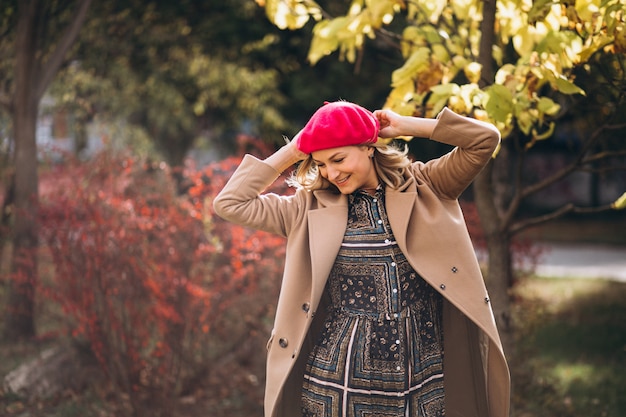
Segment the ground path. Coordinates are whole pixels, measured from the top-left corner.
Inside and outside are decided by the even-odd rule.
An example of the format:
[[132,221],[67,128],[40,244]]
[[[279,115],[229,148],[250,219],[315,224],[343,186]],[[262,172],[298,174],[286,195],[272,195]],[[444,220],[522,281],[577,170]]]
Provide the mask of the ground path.
[[582,278],[604,278],[626,282],[626,246],[616,246],[596,244],[552,243],[540,243],[545,249],[540,257],[535,271],[537,275],[544,276]]

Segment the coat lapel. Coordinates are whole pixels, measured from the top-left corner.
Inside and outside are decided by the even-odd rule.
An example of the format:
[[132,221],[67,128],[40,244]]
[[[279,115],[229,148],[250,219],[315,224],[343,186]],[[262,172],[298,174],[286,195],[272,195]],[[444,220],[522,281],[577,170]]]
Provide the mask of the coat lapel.
[[399,246],[404,253],[407,253],[407,235],[408,225],[416,198],[417,190],[414,185],[414,181],[410,180],[401,187],[402,188],[395,190],[388,187],[385,195],[386,209],[390,224],[395,238]]
[[316,191],[316,198],[321,208],[308,211],[309,244],[311,253],[312,275],[312,289],[311,299],[315,309],[321,297],[327,280],[341,245],[347,224],[347,197],[324,191]]

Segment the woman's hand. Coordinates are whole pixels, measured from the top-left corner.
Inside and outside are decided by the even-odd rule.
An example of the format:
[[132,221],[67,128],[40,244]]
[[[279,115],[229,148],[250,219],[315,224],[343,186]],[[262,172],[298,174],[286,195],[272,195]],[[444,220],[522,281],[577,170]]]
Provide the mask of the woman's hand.
[[298,144],[299,138],[302,132],[302,130],[300,130],[292,139],[292,140],[287,143],[286,147],[288,147],[293,154],[295,158],[299,161],[306,159],[309,155],[303,152],[298,149]]
[[402,116],[388,109],[374,111],[374,116],[378,119],[380,126],[379,137],[384,138],[411,137],[416,137],[429,138],[437,124],[437,120],[411,116]]
[[391,110],[386,109],[384,110],[377,110],[373,112],[374,116],[378,119],[380,126],[379,137],[384,138],[393,138],[407,134],[401,131],[399,126],[402,116],[396,113]]

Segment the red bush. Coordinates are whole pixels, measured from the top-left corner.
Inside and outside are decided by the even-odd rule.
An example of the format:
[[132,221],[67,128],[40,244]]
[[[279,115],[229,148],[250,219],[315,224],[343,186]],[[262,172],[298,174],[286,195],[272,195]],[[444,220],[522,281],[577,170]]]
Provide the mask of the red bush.
[[284,239],[229,224],[216,217],[212,212],[211,199],[223,185],[239,162],[233,158],[199,171],[188,167],[182,175],[192,183],[187,194],[180,195],[167,167],[153,165],[120,155],[105,154],[89,162],[69,164],[57,168],[44,176],[41,215],[42,235],[52,256],[55,272],[53,279],[40,288],[43,295],[58,302],[68,319],[68,333],[88,344],[111,381],[130,399],[129,405],[134,415],[151,403],[165,413],[172,397],[185,390],[188,381],[197,379],[201,372],[210,373],[210,347],[221,313],[241,296],[255,291],[261,278],[277,282],[281,272],[284,253]]

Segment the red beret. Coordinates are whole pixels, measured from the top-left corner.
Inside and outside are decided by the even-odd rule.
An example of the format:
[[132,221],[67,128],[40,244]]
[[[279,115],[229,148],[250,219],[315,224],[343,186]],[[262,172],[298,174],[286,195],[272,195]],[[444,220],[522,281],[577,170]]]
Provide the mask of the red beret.
[[380,126],[378,119],[374,117],[373,113],[358,105],[345,101],[327,102],[314,113],[303,129],[298,139],[297,145],[299,150],[307,154],[317,151],[337,147],[375,143],[377,141]]

